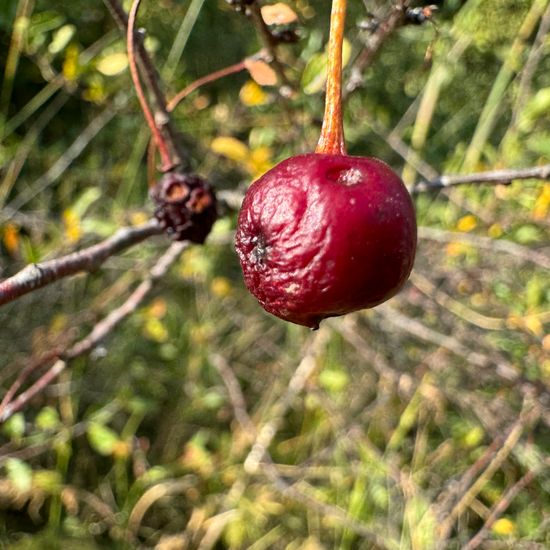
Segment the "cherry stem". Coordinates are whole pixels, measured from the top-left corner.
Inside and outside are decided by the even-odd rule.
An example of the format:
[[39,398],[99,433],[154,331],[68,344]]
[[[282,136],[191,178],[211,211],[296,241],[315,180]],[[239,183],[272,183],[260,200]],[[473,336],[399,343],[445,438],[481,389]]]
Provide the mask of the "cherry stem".
[[346,154],[343,124],[342,101],[342,55],[346,9],[347,0],[333,0],[331,13],[329,41],[325,109],[320,138],[315,152],[323,154]]
[[128,17],[127,34],[127,46],[129,65],[130,71],[135,89],[146,121],[150,129],[162,159],[162,171],[166,172],[173,168],[174,164],[172,161],[168,148],[158,128],[151,110],[147,102],[143,88],[141,83],[136,61],[135,42],[135,25],[137,14],[141,0],[134,0],[131,7]]
[[194,91],[204,85],[215,81],[227,76],[241,71],[246,68],[246,60],[237,63],[220,69],[202,77],[196,80],[184,88],[167,103],[167,111],[170,112],[174,110],[180,102]]

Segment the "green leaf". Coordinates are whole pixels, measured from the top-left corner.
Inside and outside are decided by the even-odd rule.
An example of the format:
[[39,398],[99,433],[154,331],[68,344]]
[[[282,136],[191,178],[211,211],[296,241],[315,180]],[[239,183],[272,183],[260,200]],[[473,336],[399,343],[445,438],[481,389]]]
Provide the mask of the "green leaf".
[[48,406],[42,409],[38,414],[36,418],[36,426],[41,430],[52,430],[59,426],[60,422],[59,416],[57,410],[52,407]]
[[93,449],[101,455],[108,456],[112,454],[115,446],[119,441],[118,435],[112,430],[102,424],[93,422],[88,426],[87,433],[88,440]]
[[550,87],[540,89],[530,100],[529,100],[521,114],[518,126],[521,131],[528,132],[539,118],[546,116],[550,111]]
[[80,219],[83,218],[86,212],[92,204],[100,198],[102,194],[101,190],[97,187],[90,187],[83,192],[74,203],[71,208],[72,212]]
[[[324,88],[327,76],[328,54],[326,50],[322,53],[313,54],[307,63],[302,75],[301,84],[303,90],[305,94],[310,95],[320,92]],[[351,54],[351,46],[348,40],[344,40],[342,58],[343,66],[346,66],[349,61]]]
[[337,393],[341,392],[345,389],[349,382],[349,377],[347,373],[342,370],[333,368],[323,370],[319,375],[319,384],[325,389],[330,392]]
[[48,47],[49,54],[55,55],[60,52],[64,50],[74,36],[76,32],[76,27],[70,24],[66,24],[56,30],[50,43]]
[[19,491],[25,492],[31,489],[32,483],[32,471],[31,467],[20,459],[10,458],[6,462],[6,469],[8,478]]
[[23,413],[19,412],[10,417],[4,424],[2,427],[2,430],[5,435],[11,439],[20,439],[24,435],[25,431],[25,419]]

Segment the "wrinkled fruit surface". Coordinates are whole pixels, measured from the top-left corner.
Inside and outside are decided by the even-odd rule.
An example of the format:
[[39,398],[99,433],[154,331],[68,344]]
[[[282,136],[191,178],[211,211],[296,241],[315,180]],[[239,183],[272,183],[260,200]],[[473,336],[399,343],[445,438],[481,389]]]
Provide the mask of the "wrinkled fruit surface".
[[236,247],[247,287],[267,311],[290,322],[315,328],[322,319],[377,305],[395,295],[406,281],[413,265],[417,236],[415,215],[411,198],[399,177],[382,161],[372,158],[317,154],[307,154],[289,158],[270,170],[249,188],[240,211],[236,237]]
[[166,233],[174,240],[188,240],[195,243],[203,243],[210,231],[217,217],[216,199],[212,189],[205,180],[193,174],[167,173],[161,179],[150,191],[150,195],[155,205],[155,216]]

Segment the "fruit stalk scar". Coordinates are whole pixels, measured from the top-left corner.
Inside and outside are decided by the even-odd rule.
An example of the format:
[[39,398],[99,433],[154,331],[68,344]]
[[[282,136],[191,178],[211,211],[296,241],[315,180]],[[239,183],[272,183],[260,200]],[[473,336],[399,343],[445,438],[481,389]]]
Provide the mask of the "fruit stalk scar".
[[346,154],[343,125],[342,104],[342,56],[346,7],[346,0],[333,0],[331,13],[329,42],[328,47],[328,59],[325,110],[320,138],[315,152],[323,154]]

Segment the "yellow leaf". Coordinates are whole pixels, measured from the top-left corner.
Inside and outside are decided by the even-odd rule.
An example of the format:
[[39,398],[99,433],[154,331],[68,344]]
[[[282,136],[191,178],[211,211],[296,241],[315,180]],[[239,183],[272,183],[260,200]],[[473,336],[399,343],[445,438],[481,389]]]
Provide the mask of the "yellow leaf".
[[63,213],[63,221],[65,228],[65,234],[69,242],[73,243],[77,242],[80,238],[82,233],[80,221],[77,215],[70,209],[66,209]]
[[67,47],[65,54],[65,57],[62,69],[63,75],[66,80],[70,82],[76,80],[80,72],[79,57],[79,49],[77,45],[72,44]]
[[515,524],[510,520],[506,518],[501,518],[496,520],[491,529],[495,534],[503,536],[512,535],[515,531]]
[[159,297],[152,302],[148,307],[146,311],[146,316],[151,318],[162,319],[166,315],[167,309],[167,304],[165,299]]
[[236,138],[230,137],[217,137],[212,141],[211,146],[212,151],[220,155],[222,155],[236,162],[242,163],[246,162],[250,154],[248,146]]
[[502,236],[503,232],[502,226],[498,223],[494,223],[489,227],[488,232],[489,236],[492,238],[496,239]]
[[195,110],[202,110],[209,106],[210,104],[210,100],[208,96],[204,95],[197,95],[193,101],[193,106]]
[[94,75],[88,82],[88,87],[83,93],[83,98],[87,101],[98,104],[100,104],[104,102],[107,96],[104,84],[103,79],[100,75]]
[[96,67],[99,72],[106,76],[113,76],[118,74],[124,71],[128,66],[128,59],[126,53],[121,52],[109,54],[103,57],[97,62]]
[[67,329],[68,319],[66,315],[62,314],[56,314],[52,319],[50,326],[50,332],[53,334],[59,334]]
[[512,314],[509,314],[506,320],[506,324],[507,328],[512,329],[516,329],[521,327],[522,325],[522,318],[514,313],[510,313]]
[[19,236],[19,228],[15,224],[9,223],[4,227],[3,236],[3,242],[5,247],[8,252],[12,256],[16,254],[19,248],[20,239]]
[[156,318],[152,317],[146,320],[143,330],[144,335],[149,339],[155,342],[162,343],[166,342],[168,339],[168,332],[162,321]]
[[133,225],[139,225],[143,224],[148,221],[149,217],[145,212],[141,211],[135,211],[137,212],[132,212],[130,216],[130,223]]
[[261,8],[261,13],[265,23],[268,25],[285,25],[294,22],[298,19],[297,15],[287,4],[280,3],[270,5],[266,5]]
[[250,80],[243,85],[240,91],[239,96],[240,100],[244,105],[249,107],[261,105],[267,103],[268,99],[268,95],[257,83],[252,80]]
[[131,446],[129,442],[120,440],[115,442],[113,446],[112,453],[115,458],[126,459],[130,454],[131,450]]
[[533,315],[529,315],[524,318],[524,324],[526,329],[530,332],[536,336],[541,337],[544,332],[543,325],[541,321],[538,317]]
[[469,246],[463,243],[459,242],[452,242],[447,245],[446,249],[447,255],[451,257],[455,257],[466,254],[469,250]]
[[230,281],[224,277],[215,277],[212,281],[210,287],[211,290],[214,295],[219,298],[225,298],[230,294],[232,289]]
[[266,146],[260,146],[251,152],[247,165],[248,170],[254,178],[258,178],[273,167],[272,156],[272,152],[270,148]]
[[462,232],[469,232],[473,230],[477,225],[477,220],[475,216],[470,214],[460,218],[457,224],[457,229]]
[[261,86],[274,86],[277,82],[277,76],[274,70],[265,61],[246,58],[244,63],[246,68],[255,82]]
[[542,189],[536,201],[532,213],[534,219],[541,220],[546,219],[550,210],[550,184],[545,184]]

